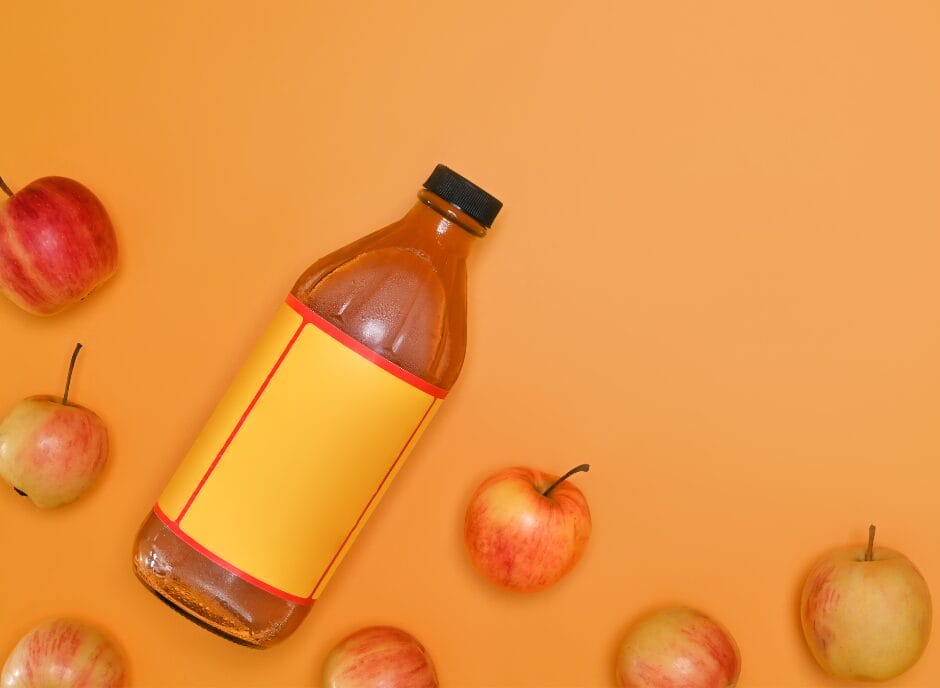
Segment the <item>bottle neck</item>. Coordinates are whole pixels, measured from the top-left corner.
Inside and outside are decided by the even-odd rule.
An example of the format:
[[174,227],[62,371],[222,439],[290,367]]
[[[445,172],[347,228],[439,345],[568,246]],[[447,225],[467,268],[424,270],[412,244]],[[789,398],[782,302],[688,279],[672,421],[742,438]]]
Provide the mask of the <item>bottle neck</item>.
[[428,252],[440,251],[453,256],[467,257],[476,239],[486,236],[486,229],[475,220],[432,192],[422,189],[418,194],[418,201],[404,217],[401,224],[406,228],[418,248]]

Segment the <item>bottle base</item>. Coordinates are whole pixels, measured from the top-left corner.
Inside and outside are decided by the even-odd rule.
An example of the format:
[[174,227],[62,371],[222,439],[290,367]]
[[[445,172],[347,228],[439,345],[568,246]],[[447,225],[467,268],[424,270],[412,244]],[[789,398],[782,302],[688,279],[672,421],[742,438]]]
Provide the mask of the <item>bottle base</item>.
[[151,592],[154,597],[163,603],[169,608],[200,627],[224,639],[239,645],[255,649],[263,649],[269,645],[261,645],[257,643],[232,634],[211,623],[180,605],[173,599],[162,594],[145,579],[135,567],[135,573],[139,581]]
[[258,649],[267,648],[283,640],[297,628],[309,612],[310,605],[297,604],[260,589],[207,558],[181,539],[151,512],[145,520],[139,532],[133,555],[134,572],[143,585],[168,606],[206,630],[237,644]]

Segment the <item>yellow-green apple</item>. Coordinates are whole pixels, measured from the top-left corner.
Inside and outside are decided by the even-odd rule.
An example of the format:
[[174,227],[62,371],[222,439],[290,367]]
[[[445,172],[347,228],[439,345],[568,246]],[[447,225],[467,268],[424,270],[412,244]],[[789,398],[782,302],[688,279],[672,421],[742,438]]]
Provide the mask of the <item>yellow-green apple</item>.
[[116,236],[109,217],[99,199],[88,189],[74,180],[62,177],[46,177],[34,181],[15,194],[0,178],[0,188],[7,196],[0,204],[0,290],[19,306],[38,315],[51,315],[84,298],[113,274],[117,268],[118,252]]
[[801,617],[804,636],[812,654],[823,669],[834,676],[853,679],[886,680],[903,673],[919,659],[929,641],[932,613],[931,597],[924,578],[908,558],[893,549],[874,546],[875,526],[869,528],[869,546],[841,549],[825,556],[815,564],[804,584],[801,600]]
[[20,639],[7,659],[0,674],[0,687],[8,688],[121,688],[127,684],[127,671],[123,655],[109,638],[98,628],[77,620],[63,618],[45,622],[35,627]]
[[71,502],[82,494],[92,484],[106,462],[109,446],[107,429],[101,419],[91,410],[70,402],[68,398],[70,384],[76,358],[81,348],[80,342],[74,349],[69,367],[64,396],[60,398],[49,396],[34,396],[18,402],[0,424],[0,476],[19,493],[41,508],[52,508]]
[[655,611],[641,618],[630,627],[619,649],[616,662],[616,677],[618,685],[625,688],[729,688],[736,685],[741,669],[740,653],[734,639],[722,625],[700,611],[685,607],[670,607]]
[[328,688],[438,688],[438,680],[432,660],[420,642],[410,634],[398,628],[387,626],[373,626],[361,629],[345,638],[329,653],[323,668],[323,684]]
[[541,590],[555,583],[571,570],[580,558],[590,537],[592,526],[590,511],[584,494],[567,478],[590,467],[583,463],[559,478],[540,471],[522,467],[509,468],[496,473],[483,481],[473,494],[466,512],[464,533],[466,548],[474,568],[497,586],[519,592],[532,592]]

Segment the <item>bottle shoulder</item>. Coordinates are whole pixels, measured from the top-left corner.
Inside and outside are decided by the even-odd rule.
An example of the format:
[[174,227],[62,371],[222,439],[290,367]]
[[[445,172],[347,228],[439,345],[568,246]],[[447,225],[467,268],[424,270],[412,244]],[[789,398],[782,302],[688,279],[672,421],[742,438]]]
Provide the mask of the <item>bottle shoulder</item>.
[[427,381],[447,389],[455,381],[463,360],[466,343],[466,270],[461,266],[442,266],[420,248],[400,242],[376,241],[373,234],[372,241],[355,243],[316,262],[296,281],[292,294],[324,318],[383,357]]

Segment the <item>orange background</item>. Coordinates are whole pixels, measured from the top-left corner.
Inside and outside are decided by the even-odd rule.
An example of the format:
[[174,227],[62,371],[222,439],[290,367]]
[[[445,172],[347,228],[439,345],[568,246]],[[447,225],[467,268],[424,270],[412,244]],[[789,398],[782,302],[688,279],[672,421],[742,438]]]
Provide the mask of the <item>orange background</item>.
[[[72,398],[100,412],[114,433],[111,464],[93,493],[59,512],[40,512],[11,492],[0,491],[0,657],[32,625],[49,615],[74,614],[99,622],[121,640],[139,686],[315,686],[325,653],[341,636],[367,623],[393,623],[412,631],[430,648],[445,686],[599,686],[612,684],[614,648],[627,623],[652,606],[680,601],[706,609],[730,628],[743,652],[742,687],[835,686],[813,665],[798,630],[797,595],[810,563],[829,548],[863,542],[869,521],[879,524],[879,541],[909,554],[940,597],[937,482],[940,447],[940,270],[940,6],[935,2],[518,2],[126,3],[15,2],[4,5],[0,172],[15,189],[48,173],[75,177],[97,192],[113,216],[123,252],[119,274],[89,301],[54,319],[38,319],[0,302],[0,370],[3,412],[25,395],[59,391],[73,343],[83,341]],[[157,604],[130,573],[129,550],[136,528],[294,279],[315,258],[401,216],[436,162],[447,163],[505,201],[506,208],[471,260],[469,356],[461,380],[311,616],[294,638],[264,653],[229,645]],[[594,468],[576,479],[590,501],[596,529],[583,561],[562,584],[535,597],[495,591],[470,571],[460,534],[466,500],[480,479],[516,462],[558,473],[585,460]],[[918,665],[891,686],[940,685],[940,641],[936,638]]]

